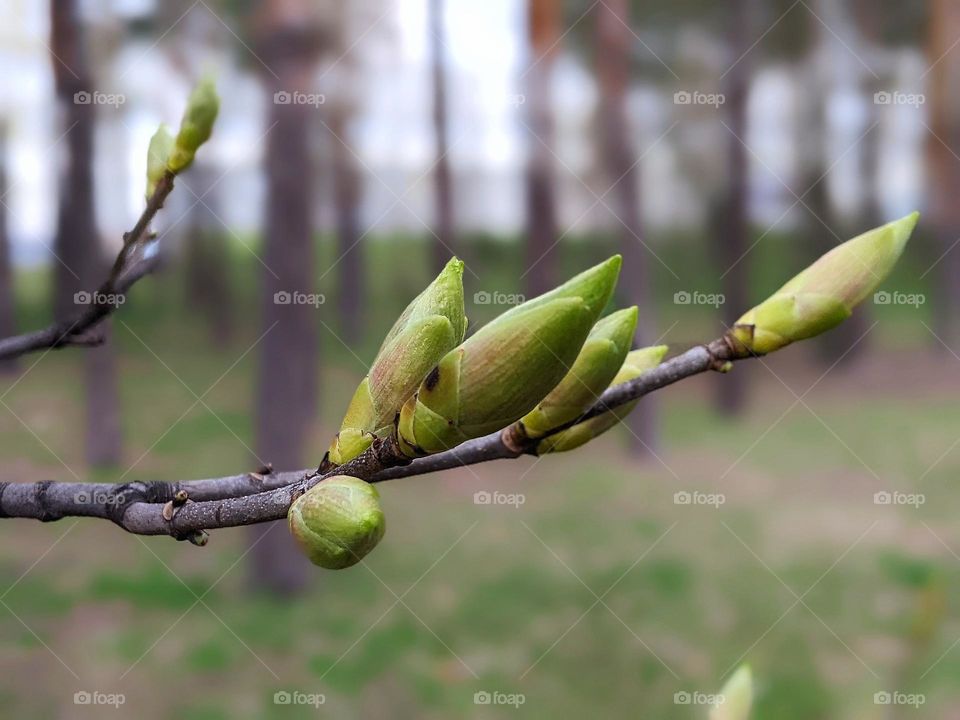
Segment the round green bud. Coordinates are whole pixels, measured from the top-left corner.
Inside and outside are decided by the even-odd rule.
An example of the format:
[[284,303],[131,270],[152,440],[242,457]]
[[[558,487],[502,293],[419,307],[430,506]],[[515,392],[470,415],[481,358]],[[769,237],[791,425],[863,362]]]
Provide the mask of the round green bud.
[[219,109],[219,99],[213,79],[205,78],[196,85],[189,98],[174,145],[167,162],[167,168],[176,174],[191,164],[198,148],[210,137]]
[[379,493],[372,485],[352,476],[336,475],[321,481],[296,500],[288,511],[288,525],[293,536],[313,564],[329,569],[342,569],[356,564],[378,544],[385,532],[385,517],[379,503]]

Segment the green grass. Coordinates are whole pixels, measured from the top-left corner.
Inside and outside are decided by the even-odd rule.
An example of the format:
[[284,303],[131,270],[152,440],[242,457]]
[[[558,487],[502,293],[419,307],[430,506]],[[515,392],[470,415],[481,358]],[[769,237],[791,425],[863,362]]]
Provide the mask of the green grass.
[[[824,372],[801,347],[735,369],[750,379],[746,416],[732,421],[717,416],[709,402],[721,375],[694,379],[659,395],[663,414],[660,461],[630,459],[622,431],[566,457],[529,458],[385,484],[381,489],[389,532],[365,565],[335,574],[316,570],[308,592],[295,599],[273,599],[253,590],[242,559],[250,540],[243,530],[217,531],[204,550],[164,538],[136,539],[101,521],[3,522],[0,549],[2,594],[0,699],[10,717],[82,716],[71,700],[77,690],[124,692],[127,702],[117,716],[243,719],[317,717],[314,707],[274,705],[277,690],[325,694],[320,714],[341,717],[582,717],[704,718],[707,709],[674,704],[676,691],[716,692],[733,664],[749,660],[758,682],[757,719],[881,717],[873,692],[896,689],[927,694],[922,717],[950,718],[954,679],[960,668],[960,621],[945,601],[959,592],[955,503],[960,411],[947,389],[959,361],[923,351],[917,311],[876,307],[877,333],[861,365],[833,370],[798,404],[777,376],[802,395]],[[10,479],[61,479],[117,477],[131,465],[130,479],[202,477],[250,469],[255,351],[222,379],[201,404],[176,421],[256,338],[253,263],[238,256],[231,267],[238,286],[252,289],[239,300],[244,323],[231,347],[214,347],[197,318],[184,311],[174,279],[147,279],[117,317],[127,467],[91,474],[83,464],[80,350],[52,353],[38,362],[3,399],[30,429],[8,412],[0,413],[0,452]],[[391,272],[398,250],[386,243],[372,243],[367,333],[355,352],[367,359],[403,304],[428,277],[411,243],[407,274]],[[323,400],[312,453],[319,458],[363,369],[337,339],[321,328]],[[703,340],[719,326],[712,313],[668,302],[676,288],[658,275],[659,324],[679,346]],[[486,246],[468,288],[518,292],[510,246]],[[690,287],[709,293],[707,262],[690,253],[690,238],[663,246],[663,260],[689,274]],[[764,241],[755,260],[758,297],[791,273],[781,248]],[[23,324],[40,324],[45,316],[43,274],[19,277]],[[609,243],[601,239],[569,246],[564,262],[570,272],[603,255]],[[473,505],[478,489],[522,492],[526,502],[519,508]],[[874,505],[873,493],[883,489],[927,494],[920,508]],[[677,490],[724,493],[720,509],[673,504]],[[477,691],[525,694],[521,709],[474,705]],[[914,262],[894,284],[905,291],[923,266]],[[491,307],[470,308],[472,323],[488,318]],[[329,263],[335,248],[323,240],[320,255]],[[336,329],[333,304],[324,320]]]

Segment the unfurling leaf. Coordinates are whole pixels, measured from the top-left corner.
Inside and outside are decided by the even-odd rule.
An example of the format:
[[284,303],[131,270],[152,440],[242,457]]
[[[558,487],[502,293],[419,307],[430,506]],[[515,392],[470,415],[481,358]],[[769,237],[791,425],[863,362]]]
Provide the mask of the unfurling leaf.
[[593,325],[611,297],[621,265],[620,256],[614,257],[578,275],[554,290],[520,305],[501,315],[446,355],[424,380],[417,393],[404,404],[400,414],[398,433],[401,449],[410,456],[425,455],[449,449],[465,441],[503,428],[530,412],[564,377],[574,362]]
[[404,402],[413,395],[425,377],[449,351],[462,342],[466,329],[462,280],[464,263],[453,257],[430,285],[408,305],[386,337],[366,378],[361,382],[350,403],[338,434],[329,450],[329,461],[338,464],[345,463],[363,452],[377,435],[389,434],[396,416]]
[[869,231],[834,248],[793,278],[766,300],[743,315],[728,333],[735,346],[751,353],[763,354],[775,351],[793,342],[817,335],[836,326],[850,315],[854,307],[870,295],[887,277],[899,258],[920,216],[915,212],[905,217]]
[[146,199],[149,200],[153,195],[157,185],[163,177],[167,169],[167,164],[174,145],[174,139],[169,129],[165,124],[161,124],[150,140],[148,148],[147,161],[147,180]]
[[198,148],[209,139],[219,110],[219,100],[213,80],[208,77],[202,79],[195,87],[190,96],[171,152],[167,161],[167,169],[177,174],[191,164]]
[[623,364],[632,342],[637,322],[638,310],[636,306],[613,313],[602,319],[594,326],[570,370],[560,382],[534,409],[520,420],[526,438],[537,438],[575,419],[585,412],[607,388]]
[[[538,455],[572,450],[597,437],[615,426],[634,409],[638,401],[634,400],[572,426],[555,434],[545,437],[537,444],[536,451]],[[647,371],[659,365],[668,349],[666,345],[638,349],[630,352],[620,369],[609,385],[613,387],[638,377]]]
[[314,564],[329,569],[342,569],[356,564],[378,544],[385,532],[385,518],[379,503],[379,494],[373,486],[357,478],[344,475],[338,475],[324,479],[298,498],[288,510],[288,524],[290,531],[303,551]]
[[753,687],[752,676],[749,666],[741,665],[723,686],[716,703],[710,710],[709,720],[749,720],[753,696]]

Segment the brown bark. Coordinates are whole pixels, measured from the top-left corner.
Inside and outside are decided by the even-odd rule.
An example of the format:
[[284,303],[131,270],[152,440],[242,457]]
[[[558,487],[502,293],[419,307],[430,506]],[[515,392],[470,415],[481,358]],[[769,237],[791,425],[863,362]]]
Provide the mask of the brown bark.
[[[10,242],[7,221],[7,209],[5,204],[0,204],[0,337],[9,337],[16,333],[16,301]],[[0,198],[5,196],[7,188],[7,132],[4,125],[0,130]],[[20,365],[15,358],[0,360],[0,373],[14,373]]]
[[[936,268],[930,273],[936,285],[933,322],[935,332],[946,345],[956,348],[960,341],[960,246],[954,246],[960,236],[960,204],[956,201],[960,192],[960,164],[954,155],[960,153],[960,98],[954,90],[960,82],[960,60],[950,49],[960,31],[960,5],[949,0],[932,0],[930,7],[928,46],[928,63],[933,65],[930,75],[930,120],[932,132],[928,140],[928,165],[931,178],[929,185],[932,196],[930,214],[938,245],[935,257],[940,258]],[[943,345],[935,338],[931,338],[932,345],[943,352]]]
[[[623,303],[639,305],[640,315],[636,335],[637,347],[652,344],[655,339],[655,322],[647,253],[641,242],[643,231],[640,203],[640,171],[636,161],[637,149],[632,145],[627,104],[631,39],[628,0],[609,0],[598,9],[596,18],[597,48],[596,63],[600,89],[600,116],[601,150],[607,178],[612,185],[611,192],[623,261],[623,266],[618,287]],[[631,431],[631,449],[639,455],[655,452],[658,441],[657,409],[653,398],[648,398],[625,420]]]
[[[754,0],[736,0],[734,11],[730,14],[728,30],[732,57],[741,59],[730,70],[725,79],[724,96],[730,133],[727,152],[728,180],[716,207],[719,216],[714,226],[720,231],[710,239],[715,243],[720,266],[726,270],[722,282],[722,293],[725,299],[724,311],[738,313],[748,306],[749,266],[744,256],[749,243],[748,188],[749,161],[746,144],[748,131],[747,102],[751,69],[749,54],[745,54],[754,39],[750,29],[756,9]],[[741,413],[747,402],[745,377],[740,373],[732,373],[729,381],[717,385],[716,407],[721,413],[729,416]],[[730,326],[737,317],[725,317],[725,323]]]
[[[313,177],[309,139],[311,105],[271,103],[269,113],[265,171],[267,179],[266,221],[260,305],[264,332],[272,328],[260,345],[256,395],[256,448],[259,456],[281,470],[298,467],[305,462],[305,438],[317,408],[318,339],[319,309],[309,304],[277,303],[278,293],[315,293],[314,250],[311,210]],[[271,101],[276,92],[313,92],[308,86],[318,46],[307,4],[297,2],[262,6],[258,27],[258,53],[268,69],[262,74],[266,92]],[[254,586],[279,594],[293,594],[305,586],[307,566],[286,529],[263,525],[251,530],[251,540],[256,543],[251,552],[251,581]]]
[[[79,102],[78,94],[94,91],[84,47],[83,28],[79,19],[75,0],[51,0],[51,47],[57,100],[64,118],[64,143],[67,149],[67,166],[60,179],[56,238],[54,244],[54,312],[57,319],[65,319],[77,313],[76,293],[94,288],[102,270],[103,260],[95,221],[93,171],[95,115],[93,102]],[[84,373],[86,404],[86,456],[92,466],[110,466],[121,462],[122,445],[115,351],[108,342],[86,355]]]
[[531,65],[527,72],[525,105],[528,110],[529,154],[526,178],[526,211],[527,237],[525,246],[524,277],[527,296],[534,296],[551,289],[557,282],[559,257],[556,188],[553,150],[555,130],[551,106],[550,84],[552,79],[554,60],[561,31],[562,14],[560,0],[528,0],[528,27],[531,52]]
[[430,28],[429,28],[432,57],[431,75],[433,98],[432,117],[434,132],[436,157],[433,172],[435,199],[436,225],[434,229],[436,236],[432,238],[432,260],[435,272],[439,273],[455,251],[456,245],[455,235],[451,169],[449,157],[447,90],[445,73],[444,16],[444,0],[430,0],[429,11]]

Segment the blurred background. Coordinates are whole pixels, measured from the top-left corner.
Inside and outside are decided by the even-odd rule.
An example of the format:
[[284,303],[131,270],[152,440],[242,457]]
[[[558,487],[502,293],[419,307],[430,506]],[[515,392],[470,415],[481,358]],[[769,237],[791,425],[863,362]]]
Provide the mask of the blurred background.
[[0,534],[0,703],[17,718],[578,717],[706,718],[708,701],[738,664],[749,662],[757,679],[756,718],[959,718],[955,679],[960,669],[960,532],[953,512],[960,459],[960,93],[960,4],[944,0],[904,3],[891,0],[486,0],[272,0],[1,0],[0,13],[0,336],[69,316],[102,276],[142,209],[147,141],[161,121],[176,127],[191,85],[206,72],[215,75],[223,102],[217,127],[156,221],[163,270],[137,284],[116,316],[104,347],[34,354],[3,366],[0,381],[0,481],[178,479],[317,465],[387,328],[452,253],[463,257],[472,328],[616,251],[625,257],[616,304],[641,307],[637,344],[669,343],[672,354],[709,340],[823,251],[865,230],[919,208],[921,223],[893,278],[839,330],[720,375],[700,376],[646,398],[625,425],[570,456],[506,461],[382,484],[388,536],[363,565],[336,574],[312,568],[292,549],[284,524],[216,531],[208,547],[130,536],[104,521],[1,521]]

